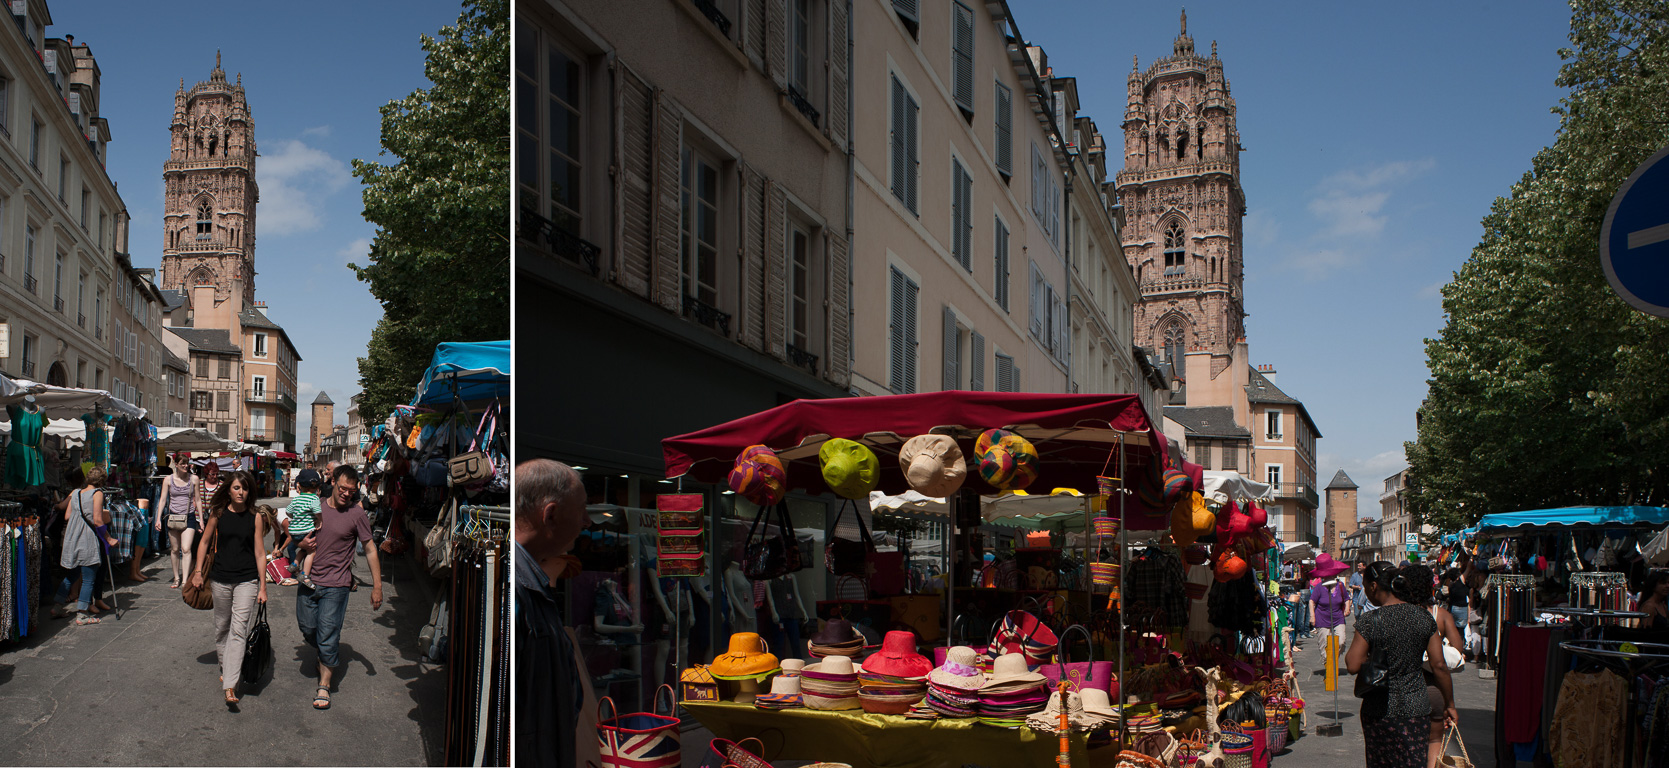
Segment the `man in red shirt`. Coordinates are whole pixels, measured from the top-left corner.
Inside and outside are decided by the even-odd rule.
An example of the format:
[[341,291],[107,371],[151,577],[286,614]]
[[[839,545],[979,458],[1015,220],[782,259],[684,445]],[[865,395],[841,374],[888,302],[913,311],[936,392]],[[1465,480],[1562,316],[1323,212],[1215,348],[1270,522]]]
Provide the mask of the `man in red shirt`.
[[[303,586],[298,589],[297,622],[304,640],[317,651],[319,678],[313,707],[321,710],[329,708],[333,668],[339,664],[338,646],[350,592],[354,584],[352,569],[357,543],[371,541],[371,524],[359,501],[359,474],[353,466],[343,464],[331,471],[331,493],[321,502],[315,531],[302,540],[299,547],[315,552],[312,567],[312,587]],[[365,545],[364,550],[371,573],[371,604],[374,611],[380,608],[383,597],[378,547]]]

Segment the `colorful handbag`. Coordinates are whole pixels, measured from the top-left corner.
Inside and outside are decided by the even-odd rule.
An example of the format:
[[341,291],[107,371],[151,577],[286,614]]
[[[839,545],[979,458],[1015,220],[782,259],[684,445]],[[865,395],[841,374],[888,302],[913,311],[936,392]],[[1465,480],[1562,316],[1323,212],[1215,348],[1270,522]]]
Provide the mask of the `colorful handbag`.
[[1024,610],[1013,610],[1006,613],[993,632],[987,652],[993,660],[1006,653],[1017,652],[1025,655],[1028,665],[1034,666],[1046,663],[1057,648],[1058,639],[1054,632],[1038,617]]
[[[680,720],[674,716],[676,704],[672,687],[665,684],[657,690],[653,705],[656,711],[621,715],[615,713],[613,701],[605,695],[599,703],[597,729],[602,768],[676,768],[682,764],[681,744],[679,738]],[[665,715],[659,713],[662,691],[667,694],[668,709]],[[604,703],[608,706],[612,717],[602,717]]]
[[275,583],[280,582],[290,577],[289,571],[291,564],[290,560],[286,557],[279,556],[270,560],[266,564],[266,570],[268,581]]
[[758,755],[743,747],[742,744],[751,741],[759,744],[759,751],[764,752],[763,743],[759,738],[749,737],[737,742],[715,737],[710,743],[708,751],[699,768],[727,768],[732,765],[738,768],[772,768],[770,763]]
[[[1118,700],[1117,686],[1114,680],[1114,665],[1112,661],[1095,661],[1093,640],[1088,629],[1080,624],[1073,624],[1062,633],[1059,648],[1060,663],[1041,665],[1038,671],[1049,679],[1051,691],[1065,677],[1070,685],[1078,689],[1093,688],[1109,692],[1111,700]],[[1090,650],[1090,660],[1082,662],[1066,662],[1067,638],[1076,632],[1083,635]]]

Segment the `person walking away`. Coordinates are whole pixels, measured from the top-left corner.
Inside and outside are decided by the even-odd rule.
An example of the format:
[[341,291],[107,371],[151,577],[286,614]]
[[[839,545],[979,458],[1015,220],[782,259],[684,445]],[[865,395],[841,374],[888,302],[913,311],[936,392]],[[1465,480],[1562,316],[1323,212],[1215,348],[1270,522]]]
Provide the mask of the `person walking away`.
[[[256,483],[250,473],[239,470],[231,473],[211,498],[197,557],[199,566],[192,576],[192,587],[201,588],[205,579],[210,583],[216,626],[216,650],[224,701],[229,710],[236,712],[239,699],[237,693],[248,633],[257,605],[267,602],[266,578],[262,565],[265,561],[264,521],[250,505]],[[202,566],[212,545],[215,550],[214,559],[206,575]]]
[[66,571],[58,590],[52,615],[57,618],[67,617],[65,603],[75,582],[79,578],[79,598],[76,603],[74,624],[79,625],[99,624],[100,620],[91,611],[102,591],[104,574],[100,568],[102,547],[94,530],[96,526],[109,524],[110,516],[104,505],[102,486],[105,480],[105,471],[95,468],[86,473],[84,485],[67,499],[60,564]]
[[197,493],[194,502],[200,520],[207,520],[211,499],[221,485],[220,469],[216,459],[211,458],[207,463],[198,469],[199,477],[197,483]]
[[166,527],[169,544],[169,553],[173,578],[170,589],[179,589],[192,571],[193,543],[201,527],[201,520],[195,500],[197,492],[196,479],[190,475],[189,455],[181,451],[172,458],[172,472],[162,483],[158,514],[154,526],[159,533]]
[[1366,565],[1359,562],[1355,565],[1355,570],[1349,578],[1350,596],[1357,616],[1361,616],[1367,600],[1364,588],[1364,572]]
[[[1464,641],[1466,636],[1469,614],[1469,590],[1466,586],[1459,569],[1451,568],[1446,572],[1440,597],[1442,603],[1458,628]],[[1463,643],[1459,647],[1464,653],[1467,646]]]
[[[1366,768],[1419,768],[1428,764],[1433,702],[1428,696],[1422,669],[1422,653],[1440,661],[1443,657],[1443,642],[1436,621],[1427,607],[1419,604],[1415,576],[1384,561],[1377,561],[1364,570],[1364,592],[1378,609],[1357,618],[1355,637],[1346,654],[1346,664],[1351,674],[1360,674],[1371,656],[1382,663],[1388,677],[1385,690],[1364,698],[1360,715],[1364,731]],[[1443,728],[1457,721],[1450,671],[1441,661],[1432,665],[1432,678],[1442,702]],[[1430,569],[1424,569],[1424,584],[1430,584]]]
[[1314,610],[1314,624],[1317,635],[1324,642],[1329,635],[1337,637],[1340,647],[1344,647],[1346,623],[1351,614],[1351,606],[1348,588],[1341,575],[1349,570],[1349,566],[1342,562],[1335,560],[1326,552],[1318,556],[1313,579],[1309,584],[1310,599]]
[[[1455,668],[1449,666],[1447,657],[1450,648],[1460,653],[1464,648],[1464,638],[1448,607],[1442,590],[1432,588],[1436,578],[1431,568],[1420,564],[1408,564],[1398,570],[1409,581],[1409,603],[1424,607],[1433,618],[1445,649],[1443,657],[1437,657],[1436,665],[1443,666],[1453,673]],[[1443,700],[1436,686],[1432,667],[1434,662],[1428,657],[1423,669],[1429,706],[1430,732],[1427,747],[1426,768],[1437,768],[1443,750],[1442,743],[1446,720]]]
[[595,705],[585,668],[577,652],[577,641],[561,617],[561,604],[552,583],[570,569],[572,558],[568,553],[587,523],[583,485],[580,475],[568,465],[547,459],[534,459],[520,463],[515,469],[515,637],[517,652],[515,702],[514,764],[526,768],[570,768],[600,761],[596,738],[589,722],[581,727],[581,713],[593,712]]
[[[319,489],[323,479],[315,469],[307,468],[300,472],[297,479],[300,493],[292,499],[286,509],[288,529],[292,542],[287,551],[291,566],[291,575],[305,586],[312,587],[310,572],[313,554],[303,551],[298,552],[296,544],[316,529],[320,505]],[[303,557],[299,561],[298,554]]]
[[[296,611],[298,627],[305,643],[316,651],[318,658],[318,679],[312,706],[319,711],[330,708],[334,668],[339,665],[339,642],[353,580],[352,569],[356,548],[371,539],[371,529],[368,517],[359,502],[359,473],[350,465],[343,465],[331,473],[331,496],[320,505],[315,529],[299,543],[298,548],[311,554],[312,586],[299,586]],[[383,598],[380,562],[377,547],[363,547],[371,575],[371,606],[373,611],[380,609]]]

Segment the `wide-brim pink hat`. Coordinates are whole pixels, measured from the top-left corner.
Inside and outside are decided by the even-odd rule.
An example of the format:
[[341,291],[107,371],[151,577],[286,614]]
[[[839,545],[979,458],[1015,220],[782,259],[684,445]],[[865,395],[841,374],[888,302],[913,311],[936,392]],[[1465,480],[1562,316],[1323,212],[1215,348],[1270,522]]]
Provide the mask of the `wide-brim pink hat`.
[[924,677],[933,670],[932,662],[924,656],[916,652],[915,634],[907,631],[890,631],[884,637],[881,650],[866,658],[863,664],[864,671],[897,677],[914,678]]
[[1316,565],[1313,572],[1316,579],[1325,580],[1349,570],[1350,566],[1333,558],[1327,553],[1321,553],[1316,560]]

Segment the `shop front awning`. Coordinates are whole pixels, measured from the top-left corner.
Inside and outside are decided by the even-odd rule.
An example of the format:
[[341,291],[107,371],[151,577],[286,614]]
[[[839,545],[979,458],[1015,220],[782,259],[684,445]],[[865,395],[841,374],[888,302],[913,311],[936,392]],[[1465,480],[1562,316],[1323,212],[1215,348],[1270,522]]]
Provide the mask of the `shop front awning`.
[[[699,482],[724,483],[737,455],[756,443],[771,447],[786,464],[790,488],[817,493],[827,492],[818,464],[818,450],[828,438],[846,438],[868,445],[880,458],[880,491],[894,495],[908,491],[898,460],[898,452],[907,439],[927,432],[955,437],[967,457],[972,455],[975,438],[987,428],[1005,428],[1028,438],[1038,450],[1041,470],[1032,488],[1072,488],[1085,493],[1095,493],[1097,475],[1115,475],[1119,470],[1118,445],[1125,445],[1127,470],[1131,475],[1161,457],[1165,438],[1148,419],[1136,395],[949,392],[797,401],[698,431],[662,440],[667,477],[690,476]],[[989,496],[998,492],[970,470],[966,486]]]
[[1481,517],[1476,527],[1480,533],[1506,534],[1531,531],[1542,528],[1603,528],[1660,527],[1669,524],[1669,507],[1618,506],[1614,507],[1573,507],[1494,514]]
[[144,418],[146,411],[114,397],[108,391],[54,386],[28,380],[0,376],[0,406],[8,406],[26,401],[27,397],[33,396],[35,404],[51,419],[78,419],[84,414],[100,409],[106,414],[133,419]]
[[430,364],[418,383],[411,405],[435,408],[450,405],[456,397],[468,402],[498,398],[508,400],[510,396],[511,342],[507,340],[483,342],[444,342],[437,345]]
[[162,427],[157,430],[159,447],[168,452],[215,452],[226,450],[229,443],[206,429],[189,427]]
[[1209,501],[1219,505],[1227,504],[1231,499],[1238,501],[1247,499],[1257,500],[1270,498],[1271,485],[1254,481],[1234,471],[1204,471],[1202,495]]

